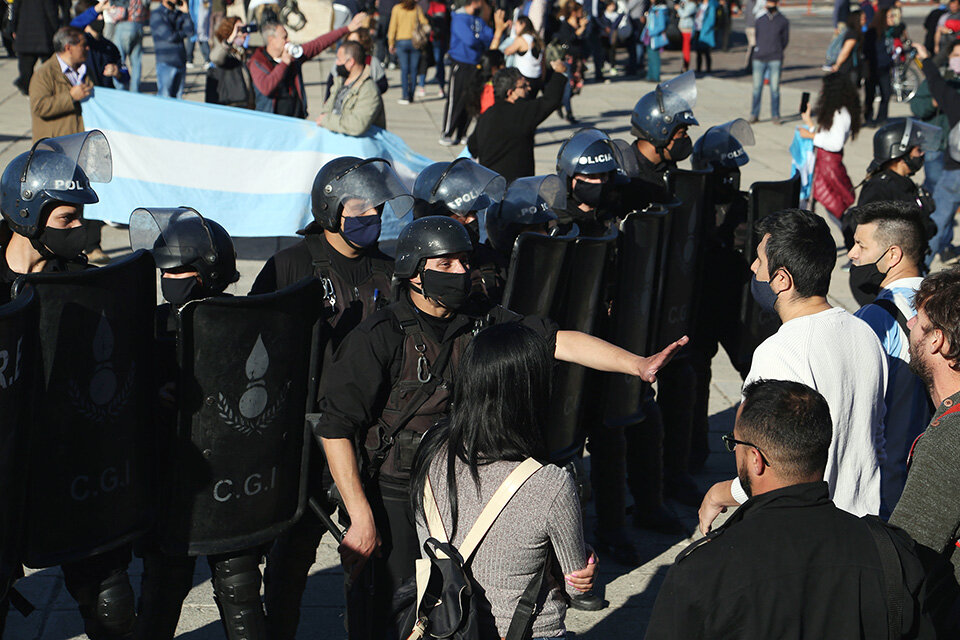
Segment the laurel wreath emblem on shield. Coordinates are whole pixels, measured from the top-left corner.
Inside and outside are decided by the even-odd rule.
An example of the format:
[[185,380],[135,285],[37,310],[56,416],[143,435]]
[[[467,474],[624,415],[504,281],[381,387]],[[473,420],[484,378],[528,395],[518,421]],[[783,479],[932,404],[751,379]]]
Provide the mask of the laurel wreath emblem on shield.
[[68,396],[74,409],[84,417],[91,421],[98,423],[103,423],[109,418],[116,419],[128,402],[133,392],[135,377],[135,363],[131,362],[129,371],[119,392],[114,396],[110,402],[104,405],[99,405],[93,402],[89,396],[81,393],[79,384],[76,379],[71,379],[68,385]]
[[218,401],[217,406],[219,416],[224,423],[244,435],[262,435],[266,429],[270,427],[280,411],[292,382],[288,380],[281,389],[275,402],[254,419],[247,418],[235,411],[231,404],[222,392],[218,392]]

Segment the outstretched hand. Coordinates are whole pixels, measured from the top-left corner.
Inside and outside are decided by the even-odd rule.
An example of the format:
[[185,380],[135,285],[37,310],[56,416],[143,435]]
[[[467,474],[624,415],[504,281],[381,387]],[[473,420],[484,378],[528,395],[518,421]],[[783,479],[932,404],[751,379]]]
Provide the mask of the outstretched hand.
[[668,364],[679,350],[689,342],[689,336],[683,336],[678,340],[669,345],[661,351],[655,354],[642,359],[638,374],[644,381],[652,383],[656,381],[656,375],[658,371]]

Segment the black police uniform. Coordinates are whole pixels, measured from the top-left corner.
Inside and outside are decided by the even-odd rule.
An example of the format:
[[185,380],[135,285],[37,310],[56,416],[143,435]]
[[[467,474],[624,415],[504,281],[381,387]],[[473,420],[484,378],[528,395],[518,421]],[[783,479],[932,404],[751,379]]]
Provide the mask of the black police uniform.
[[[375,248],[367,249],[355,258],[345,256],[332,247],[323,233],[310,233],[301,242],[281,251],[267,261],[253,284],[251,294],[271,293],[308,277],[316,277],[325,283],[328,314],[320,336],[323,358],[321,381],[328,375],[333,355],[346,335],[364,319],[389,302],[394,261]],[[295,637],[300,617],[300,606],[310,567],[315,563],[317,546],[327,529],[312,510],[307,510],[296,524],[278,537],[268,555],[264,574],[267,623],[271,640],[291,640]],[[333,484],[325,465],[321,448],[314,443],[309,471],[311,496],[332,513],[333,507],[327,498],[327,491]]]
[[[183,602],[192,588],[196,556],[169,555],[161,551],[155,540],[149,536],[137,543],[137,551],[143,560],[143,580],[135,636],[137,640],[168,640],[174,636],[181,614]],[[227,554],[208,555],[207,559],[211,573],[215,599],[228,638],[236,637],[235,632],[242,629],[246,640],[264,640],[269,637],[263,625],[265,619],[260,598],[260,550],[253,549]],[[156,347],[157,379],[160,387],[177,380],[176,342],[179,326],[177,313],[169,303],[157,307],[156,324]],[[176,429],[176,410],[166,410],[160,405],[159,417],[163,424]],[[161,440],[168,443],[175,442],[174,437]]]
[[[447,412],[453,375],[462,352],[474,333],[489,325],[519,320],[548,340],[552,354],[555,350],[557,326],[552,321],[533,316],[522,317],[496,305],[474,303],[443,320],[418,311],[404,289],[395,303],[371,315],[346,337],[330,363],[320,391],[320,416],[314,435],[328,439],[349,438],[359,449],[366,494],[383,544],[379,556],[369,560],[374,582],[373,611],[390,612],[392,594],[414,571],[414,561],[421,556],[410,500],[409,483],[413,457],[422,434]],[[380,637],[391,624],[386,614],[369,621],[376,628],[372,637]],[[422,353],[427,365],[419,360]]]
[[879,201],[893,201],[916,202],[918,197],[918,187],[909,177],[898,174],[889,167],[874,174],[864,182],[861,191],[858,201],[858,206]]
[[[6,260],[6,249],[13,232],[7,227],[6,223],[0,223],[0,285],[0,304],[6,304],[12,300],[12,287],[17,278],[23,275],[12,270]],[[81,255],[75,260],[66,260],[59,258],[51,258],[46,260],[41,272],[48,273],[71,271],[79,271],[93,267],[87,264],[85,256]]]

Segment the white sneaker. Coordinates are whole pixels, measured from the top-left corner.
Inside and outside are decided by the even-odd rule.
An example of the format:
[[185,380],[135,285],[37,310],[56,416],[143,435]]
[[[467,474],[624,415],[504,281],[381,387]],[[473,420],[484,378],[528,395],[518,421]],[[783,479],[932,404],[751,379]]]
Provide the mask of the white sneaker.
[[457,144],[457,142],[449,138],[445,137],[441,137],[437,142],[442,146],[453,146]]
[[186,64],[186,68],[190,70],[195,69],[196,67],[196,65],[192,62],[187,62]]
[[411,103],[410,100],[401,98],[396,102],[401,105],[408,105]]
[[416,91],[416,96],[421,98],[426,97],[426,91],[424,87],[418,87]]

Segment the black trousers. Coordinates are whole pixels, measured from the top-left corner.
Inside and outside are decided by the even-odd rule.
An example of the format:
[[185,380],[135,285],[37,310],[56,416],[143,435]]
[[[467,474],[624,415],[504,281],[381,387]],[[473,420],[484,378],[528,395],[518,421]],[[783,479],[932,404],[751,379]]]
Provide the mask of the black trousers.
[[880,103],[877,109],[875,121],[882,124],[888,117],[889,102],[893,93],[889,67],[872,70],[865,82],[864,109],[864,120],[873,120],[873,108],[874,98],[879,91]]
[[130,544],[117,549],[79,561],[62,564],[65,587],[78,605],[79,611],[84,621],[85,631],[91,640],[111,640],[125,638],[133,631],[135,620],[135,598],[127,573],[132,551]]
[[29,88],[36,63],[45,61],[50,57],[51,53],[17,53],[19,77],[14,82],[26,92]]
[[475,65],[467,64],[454,61],[452,65],[448,83],[443,118],[442,136],[456,142],[465,137],[471,119],[467,108],[472,86],[479,81],[479,74]]

